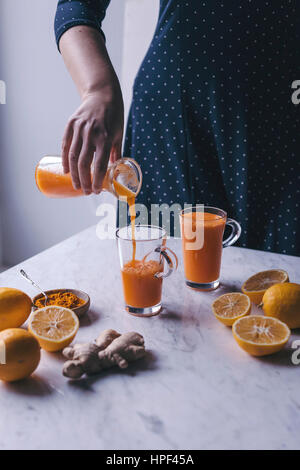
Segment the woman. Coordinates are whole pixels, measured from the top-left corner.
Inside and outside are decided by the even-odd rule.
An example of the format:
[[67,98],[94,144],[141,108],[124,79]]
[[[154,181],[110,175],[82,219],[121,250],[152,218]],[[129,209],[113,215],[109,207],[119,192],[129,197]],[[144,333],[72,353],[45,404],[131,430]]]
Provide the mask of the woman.
[[[239,244],[246,247],[300,255],[299,173],[299,111],[291,99],[292,92],[291,85],[299,76],[299,56],[300,6],[298,1],[275,2],[260,0],[239,0],[235,2],[220,0],[161,0],[158,23],[152,42],[134,83],[133,98],[125,141],[124,155],[133,156],[142,166],[144,182],[138,201],[150,208],[150,204],[201,203],[222,208],[239,221],[244,229]],[[110,0],[59,0],[55,23],[57,43],[67,66],[81,94],[82,104],[69,121],[63,140],[63,158],[65,171],[71,171],[73,183],[77,188],[82,187],[86,194],[100,191],[111,149],[115,158],[120,157],[123,128],[123,107],[120,87],[106,50],[101,24]],[[90,177],[90,166],[95,151],[95,166],[93,183]]]

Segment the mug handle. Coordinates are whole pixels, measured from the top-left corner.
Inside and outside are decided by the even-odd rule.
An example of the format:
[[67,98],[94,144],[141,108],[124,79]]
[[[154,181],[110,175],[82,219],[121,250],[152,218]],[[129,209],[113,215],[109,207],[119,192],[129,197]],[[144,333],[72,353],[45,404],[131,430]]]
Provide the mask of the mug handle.
[[232,227],[232,232],[227,239],[222,242],[223,246],[223,248],[225,248],[234,244],[239,238],[242,232],[240,224],[236,221],[234,219],[228,218],[226,224]]
[[[154,275],[154,277],[159,278],[157,279],[164,278],[162,279],[169,277],[173,272],[175,270],[178,268],[178,259],[176,254],[169,248],[165,246],[163,246],[155,249],[154,251],[161,254],[164,258],[166,260],[168,269],[166,273],[162,272],[159,272]],[[173,255],[175,263],[173,262],[171,258],[167,253],[168,250],[172,255]]]

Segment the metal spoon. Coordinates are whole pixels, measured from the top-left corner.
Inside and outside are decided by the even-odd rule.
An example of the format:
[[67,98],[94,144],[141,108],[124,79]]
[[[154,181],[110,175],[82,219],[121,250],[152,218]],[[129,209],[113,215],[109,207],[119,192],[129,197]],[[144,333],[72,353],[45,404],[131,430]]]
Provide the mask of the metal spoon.
[[44,291],[33,281],[23,269],[21,269],[20,272],[21,275],[36,288],[44,295],[45,299],[45,306],[47,305],[48,297]]

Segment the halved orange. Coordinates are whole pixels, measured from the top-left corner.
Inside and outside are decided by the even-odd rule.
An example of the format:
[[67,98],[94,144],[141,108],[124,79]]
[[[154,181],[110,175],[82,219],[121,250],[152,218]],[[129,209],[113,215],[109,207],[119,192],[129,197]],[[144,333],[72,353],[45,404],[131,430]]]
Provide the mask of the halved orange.
[[33,311],[29,318],[29,324],[28,329],[37,340],[42,348],[47,351],[52,352],[60,351],[69,345],[73,340],[76,335],[79,328],[79,322],[78,318],[74,312],[67,308],[56,306],[50,306]]
[[247,317],[241,318],[235,322],[232,328],[233,335],[240,347],[248,353],[255,356],[262,356],[276,353],[282,349],[289,339],[291,332],[288,326],[284,323],[275,318],[258,315],[252,315]]
[[237,292],[232,293],[227,293],[219,297],[213,302],[212,307],[213,312],[217,319],[224,324],[228,326],[232,326],[234,322],[238,319],[243,317],[249,314],[251,310],[251,303],[249,298],[247,295]]
[[268,270],[257,273],[249,278],[242,286],[242,292],[249,296],[250,300],[255,304],[260,304],[262,300],[264,294],[267,289],[275,284],[280,283],[289,282],[289,277],[287,272],[283,270],[279,269],[271,269],[273,270]]

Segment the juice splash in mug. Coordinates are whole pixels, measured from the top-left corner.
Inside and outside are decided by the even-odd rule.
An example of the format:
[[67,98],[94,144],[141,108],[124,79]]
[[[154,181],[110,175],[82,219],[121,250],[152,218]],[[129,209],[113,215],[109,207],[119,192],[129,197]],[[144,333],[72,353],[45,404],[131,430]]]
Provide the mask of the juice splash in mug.
[[[161,309],[161,303],[163,279],[169,276],[177,266],[178,261],[176,255],[166,247],[166,231],[159,227],[140,225],[135,228],[136,258],[132,257],[132,244],[133,234],[131,226],[125,227],[118,229],[116,235],[118,243],[125,305],[126,310],[131,314],[137,316],[152,316],[158,314]],[[168,270],[164,274],[164,261],[167,262]],[[174,262],[167,252],[167,251],[171,252]]]
[[[191,207],[182,211],[180,216],[181,222],[182,244],[186,284],[190,287],[201,290],[209,290],[216,289],[219,285],[219,280],[221,264],[222,249],[235,243],[241,235],[241,227],[234,219],[227,219],[227,213],[219,209],[200,205],[195,207]],[[223,242],[223,236],[226,225],[230,225],[232,228],[232,234]]]
[[125,301],[127,305],[134,306],[141,309],[151,306],[155,306],[160,303],[162,294],[162,278],[155,275],[163,272],[163,263],[156,260],[131,260],[124,265],[121,273],[124,292]]

